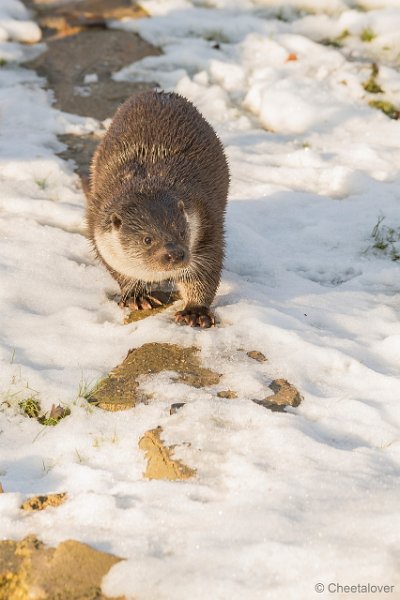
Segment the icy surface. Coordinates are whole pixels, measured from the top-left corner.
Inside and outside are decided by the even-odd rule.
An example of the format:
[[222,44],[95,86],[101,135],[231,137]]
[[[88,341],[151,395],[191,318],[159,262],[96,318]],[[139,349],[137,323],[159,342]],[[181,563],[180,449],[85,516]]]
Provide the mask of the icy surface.
[[[116,23],[163,47],[164,55],[146,58],[114,75],[117,79],[150,80],[191,98],[213,125],[226,146],[233,177],[227,217],[227,259],[215,307],[222,326],[201,332],[175,326],[170,311],[125,327],[120,309],[109,299],[117,290],[115,283],[93,259],[84,233],[82,192],[70,166],[55,156],[58,132],[92,130],[95,123],[55,111],[39,77],[17,65],[29,49],[14,41],[35,41],[35,27],[18,1],[2,1],[0,9],[0,56],[7,64],[0,69],[0,378],[2,409],[0,416],[0,480],[7,493],[0,496],[1,537],[16,539],[33,532],[50,545],[72,537],[128,559],[112,568],[102,587],[105,593],[143,600],[225,600],[282,599],[311,600],[316,583],[398,585],[389,598],[399,597],[400,341],[399,263],[387,252],[375,247],[371,232],[381,217],[388,228],[399,229],[400,124],[367,105],[377,95],[366,93],[362,84],[370,77],[372,60],[378,62],[382,98],[399,103],[400,10],[396,1],[358,1],[367,11],[354,10],[352,2],[218,0],[192,4],[183,0],[150,0],[143,3],[154,18]],[[223,373],[222,388],[237,390],[238,400],[217,399],[215,390],[195,390],[160,374],[145,385],[156,395],[153,403],[122,413],[106,413],[89,407],[80,394],[125,357],[127,350],[153,340],[201,347],[203,362]],[[176,455],[198,471],[196,479],[182,483],[143,480],[144,458],[137,441],[146,430],[162,425],[167,443],[177,445]],[[268,395],[268,383],[279,376],[288,379],[304,396],[303,404],[287,413],[272,413],[250,401]],[[33,394],[46,410],[60,402],[73,412],[52,429],[22,415],[18,403]],[[69,501],[57,508],[21,517],[18,506],[27,494],[68,491]],[[263,351],[269,363],[250,362],[238,348]],[[169,417],[169,404],[182,401],[187,405]],[[364,30],[373,30],[373,40],[361,41]],[[342,36],[341,46],[321,44]]]

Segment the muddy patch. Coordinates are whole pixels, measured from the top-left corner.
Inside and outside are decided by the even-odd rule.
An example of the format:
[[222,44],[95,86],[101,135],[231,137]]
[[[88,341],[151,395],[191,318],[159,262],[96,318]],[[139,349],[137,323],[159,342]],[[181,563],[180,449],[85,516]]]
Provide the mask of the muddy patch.
[[[145,17],[147,13],[136,4],[127,0],[87,0],[65,3],[49,3],[44,0],[25,0],[25,4],[32,9],[42,30],[43,38],[47,45],[47,49],[35,59],[26,63],[25,66],[34,70],[46,79],[45,86],[54,91],[54,105],[64,112],[95,118],[101,121],[112,117],[118,107],[132,94],[154,88],[158,83],[124,82],[114,81],[111,75],[126,66],[147,56],[162,54],[159,49],[145,41],[137,34],[107,28],[107,21],[126,17],[135,18]],[[77,172],[81,177],[85,194],[88,190],[89,165],[94,151],[99,141],[99,137],[95,135],[76,136],[68,134],[59,137],[67,147],[60,155],[65,159],[73,159]]]
[[147,462],[146,470],[144,476],[149,479],[184,480],[195,476],[196,470],[191,468],[184,464],[179,460],[173,459],[173,447],[169,447],[165,445],[161,438],[162,432],[162,427],[157,428],[146,432],[139,441],[139,448],[144,451]]
[[95,391],[88,397],[88,401],[103,409],[113,411],[131,408],[140,402],[147,402],[152,399],[140,389],[138,380],[141,376],[155,374],[165,371],[172,371],[176,373],[175,381],[199,388],[215,385],[219,382],[221,375],[202,366],[198,355],[199,351],[194,347],[186,348],[170,344],[148,343],[129,352],[123,363],[111,371],[107,378],[100,382]]
[[118,82],[111,79],[111,75],[123,67],[150,55],[157,55],[161,52],[135,34],[116,30],[98,29],[87,29],[68,36],[47,41],[48,49],[32,61],[25,63],[26,67],[33,69],[40,75],[46,77],[49,86],[55,93],[55,106],[63,111],[102,120],[112,117],[117,107],[132,93],[146,89],[151,89],[155,85],[126,82]]
[[[19,542],[8,540],[0,542],[0,600],[26,600],[37,598],[43,600],[106,600],[111,598],[101,594],[101,580],[114,564],[119,563],[121,558],[98,551],[84,544],[71,540],[63,542],[55,548],[46,547],[43,543],[34,536],[30,536]],[[124,600],[122,596],[113,598],[113,600]]]

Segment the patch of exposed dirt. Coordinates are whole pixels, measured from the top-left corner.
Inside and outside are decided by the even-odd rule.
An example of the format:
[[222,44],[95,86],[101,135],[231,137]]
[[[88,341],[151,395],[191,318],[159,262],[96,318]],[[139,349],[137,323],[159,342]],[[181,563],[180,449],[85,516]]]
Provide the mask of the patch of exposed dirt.
[[134,407],[138,402],[146,402],[151,399],[139,389],[139,376],[159,373],[163,371],[173,371],[177,373],[176,381],[198,388],[217,384],[221,378],[219,374],[206,368],[202,367],[198,354],[198,349],[194,347],[186,348],[176,345],[156,343],[148,343],[129,352],[123,363],[111,371],[108,377],[99,384],[88,400],[105,410],[122,410]]
[[295,407],[299,406],[303,398],[295,386],[294,386],[284,379],[276,379],[268,386],[275,392],[273,396],[269,396],[262,400],[253,400],[258,404],[273,411],[285,412],[285,407],[290,406]]
[[[121,559],[115,556],[98,551],[82,543],[71,540],[63,542],[55,548],[48,548],[34,536],[30,536],[19,542],[8,540],[0,542],[0,600],[29,600],[35,598],[42,600],[106,600],[111,598],[101,594],[101,581],[104,576],[114,564],[118,563]],[[125,600],[121,596],[113,600]]]
[[[145,17],[147,13],[132,0],[82,0],[74,2],[62,2],[42,0],[25,0],[25,4],[35,12],[35,17],[42,29],[43,37],[47,45],[47,50],[31,61],[25,63],[25,67],[33,69],[46,79],[48,88],[54,91],[54,105],[62,111],[95,118],[101,121],[112,117],[118,107],[131,95],[140,91],[154,88],[158,84],[134,82],[120,82],[112,80],[112,74],[126,66],[147,56],[161,54],[160,49],[148,43],[135,33],[107,29],[107,21],[125,17],[136,18]],[[72,159],[81,178],[84,191],[88,193],[89,171],[90,160],[100,139],[95,135],[74,136],[69,134],[59,137],[68,147],[60,155],[65,159]]]
[[29,498],[21,505],[20,509],[27,511],[40,511],[45,509],[49,507],[57,507],[65,502],[67,498],[67,493],[57,493],[55,494],[42,495],[34,496]]
[[149,479],[185,480],[192,477],[196,474],[196,470],[189,467],[178,460],[172,459],[173,447],[167,447],[161,439],[162,428],[158,427],[145,433],[139,441],[139,448],[144,451],[147,461],[147,467],[144,476]]
[[[111,79],[111,75],[123,67],[150,55],[160,55],[160,50],[145,41],[136,34],[123,31],[91,28],[63,37],[47,40],[48,49],[32,61],[25,63],[26,67],[33,69],[40,75],[46,77],[49,86],[55,93],[55,106],[63,111],[102,120],[113,116],[116,109],[127,97],[135,92],[153,88],[155,84],[142,83],[118,82]],[[88,83],[87,76],[93,76],[94,81]]]

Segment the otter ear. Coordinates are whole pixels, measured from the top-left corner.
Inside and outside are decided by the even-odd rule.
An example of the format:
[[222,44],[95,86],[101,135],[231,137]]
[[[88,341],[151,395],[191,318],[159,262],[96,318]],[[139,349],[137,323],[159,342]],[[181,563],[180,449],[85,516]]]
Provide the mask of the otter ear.
[[120,229],[122,224],[122,220],[118,213],[113,212],[111,216],[111,223],[114,229],[118,230]]
[[178,202],[178,208],[183,214],[185,210],[185,208],[184,201],[180,200]]

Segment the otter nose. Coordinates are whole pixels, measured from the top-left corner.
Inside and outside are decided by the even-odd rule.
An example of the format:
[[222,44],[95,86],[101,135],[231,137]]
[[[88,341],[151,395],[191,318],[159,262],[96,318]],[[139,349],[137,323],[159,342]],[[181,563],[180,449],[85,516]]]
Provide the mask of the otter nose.
[[165,258],[168,263],[178,263],[182,262],[185,258],[185,250],[180,246],[176,244],[172,243],[166,243],[165,246]]

